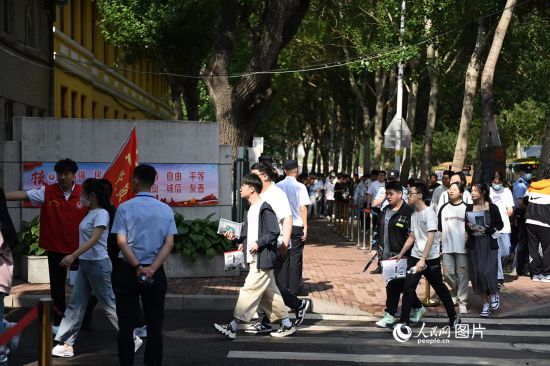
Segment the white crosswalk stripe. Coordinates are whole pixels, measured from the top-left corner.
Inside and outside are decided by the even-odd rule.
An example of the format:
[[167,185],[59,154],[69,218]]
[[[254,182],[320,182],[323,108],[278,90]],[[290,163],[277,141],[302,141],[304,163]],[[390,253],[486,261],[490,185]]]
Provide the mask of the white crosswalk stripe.
[[[358,363],[379,364],[393,363],[492,365],[504,366],[521,364],[533,366],[550,365],[550,319],[528,318],[490,319],[476,318],[467,318],[462,322],[469,325],[468,332],[475,327],[479,330],[472,340],[472,332],[465,338],[459,339],[453,331],[450,335],[430,336],[430,330],[436,327],[441,330],[448,323],[446,318],[427,318],[424,330],[428,337],[424,338],[419,332],[421,327],[412,327],[412,337],[403,343],[397,341],[390,330],[374,326],[372,318],[358,317],[332,317],[331,321],[325,318],[316,320],[310,318],[292,337],[274,340],[270,337],[252,336],[238,336],[232,348],[227,354],[227,359],[253,362],[263,360],[295,361],[305,365],[315,365],[322,361],[330,363],[354,364]],[[250,352],[260,346],[261,352]]]

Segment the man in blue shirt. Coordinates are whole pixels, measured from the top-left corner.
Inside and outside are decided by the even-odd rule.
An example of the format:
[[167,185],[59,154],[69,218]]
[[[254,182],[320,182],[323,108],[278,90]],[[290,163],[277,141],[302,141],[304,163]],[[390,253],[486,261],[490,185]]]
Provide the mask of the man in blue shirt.
[[164,317],[164,305],[167,286],[167,281],[163,266],[174,245],[174,236],[177,232],[173,211],[169,206],[156,199],[150,192],[156,177],[156,170],[151,166],[142,164],[135,168],[131,181],[136,197],[119,205],[111,232],[117,234],[117,244],[121,251],[119,255],[120,262],[113,274],[113,284],[116,300],[117,314],[119,321],[118,350],[119,361],[122,366],[133,365],[134,352],[133,331],[138,325],[139,300],[140,296],[145,314],[148,337],[145,349],[144,363],[151,366],[162,364],[163,343],[161,334]]
[[511,275],[526,275],[528,271],[529,255],[528,246],[527,229],[525,221],[526,206],[524,200],[532,178],[531,169],[528,167],[518,171],[519,177],[514,183],[512,189],[513,197],[515,206],[514,211],[514,220],[512,220],[512,251],[515,251]]

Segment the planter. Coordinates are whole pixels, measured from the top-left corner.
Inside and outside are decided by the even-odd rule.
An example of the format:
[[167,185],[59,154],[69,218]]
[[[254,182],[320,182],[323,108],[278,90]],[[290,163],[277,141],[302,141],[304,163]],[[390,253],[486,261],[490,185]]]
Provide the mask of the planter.
[[197,277],[214,277],[239,276],[240,270],[224,271],[224,256],[220,254],[211,259],[204,257],[200,257],[194,262],[178,253],[171,253],[163,265],[168,278]]
[[46,284],[50,282],[49,280],[48,261],[47,256],[33,256],[21,255],[18,262],[19,264],[18,269],[19,277],[28,282],[32,284]]

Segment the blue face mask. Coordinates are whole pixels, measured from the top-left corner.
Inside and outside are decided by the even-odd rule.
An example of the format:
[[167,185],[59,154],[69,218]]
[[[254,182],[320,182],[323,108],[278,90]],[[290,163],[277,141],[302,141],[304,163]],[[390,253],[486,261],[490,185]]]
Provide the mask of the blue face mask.
[[526,181],[530,181],[532,178],[532,174],[528,173],[530,174],[524,174],[523,177]]

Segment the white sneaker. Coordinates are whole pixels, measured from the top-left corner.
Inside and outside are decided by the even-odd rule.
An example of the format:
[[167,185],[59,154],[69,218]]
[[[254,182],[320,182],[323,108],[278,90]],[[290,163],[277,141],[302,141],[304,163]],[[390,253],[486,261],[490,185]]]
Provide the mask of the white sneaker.
[[489,303],[485,303],[483,306],[483,308],[480,314],[481,317],[487,317],[489,316],[491,312],[491,308]]
[[490,298],[490,303],[491,309],[496,310],[500,307],[500,300],[498,292],[496,293],[491,295]]
[[58,357],[69,358],[74,357],[74,352],[73,347],[70,346],[65,344],[57,344],[52,350],[52,355]]
[[140,347],[142,346],[143,342],[144,341],[140,338],[136,336],[134,336],[134,343],[135,347],[134,348],[134,352],[137,352]]
[[422,317],[427,313],[427,309],[424,307],[420,307],[422,308],[415,309],[414,308],[410,317],[410,321],[413,323],[419,323]]
[[458,297],[452,297],[453,304],[456,306],[457,304],[458,306]]
[[147,338],[147,326],[145,325],[146,326],[135,328],[134,331],[134,336],[141,338]]
[[544,283],[550,283],[550,275],[540,275],[540,281]]
[[532,281],[535,282],[541,282],[542,280],[542,275],[540,274],[535,274],[534,276],[533,274]]
[[459,304],[459,313],[462,314],[467,314],[468,312],[468,310],[466,304],[461,304],[463,303]]
[[395,317],[386,312],[384,312],[384,315],[382,319],[375,323],[377,327],[385,328],[389,325],[394,324],[396,321]]

